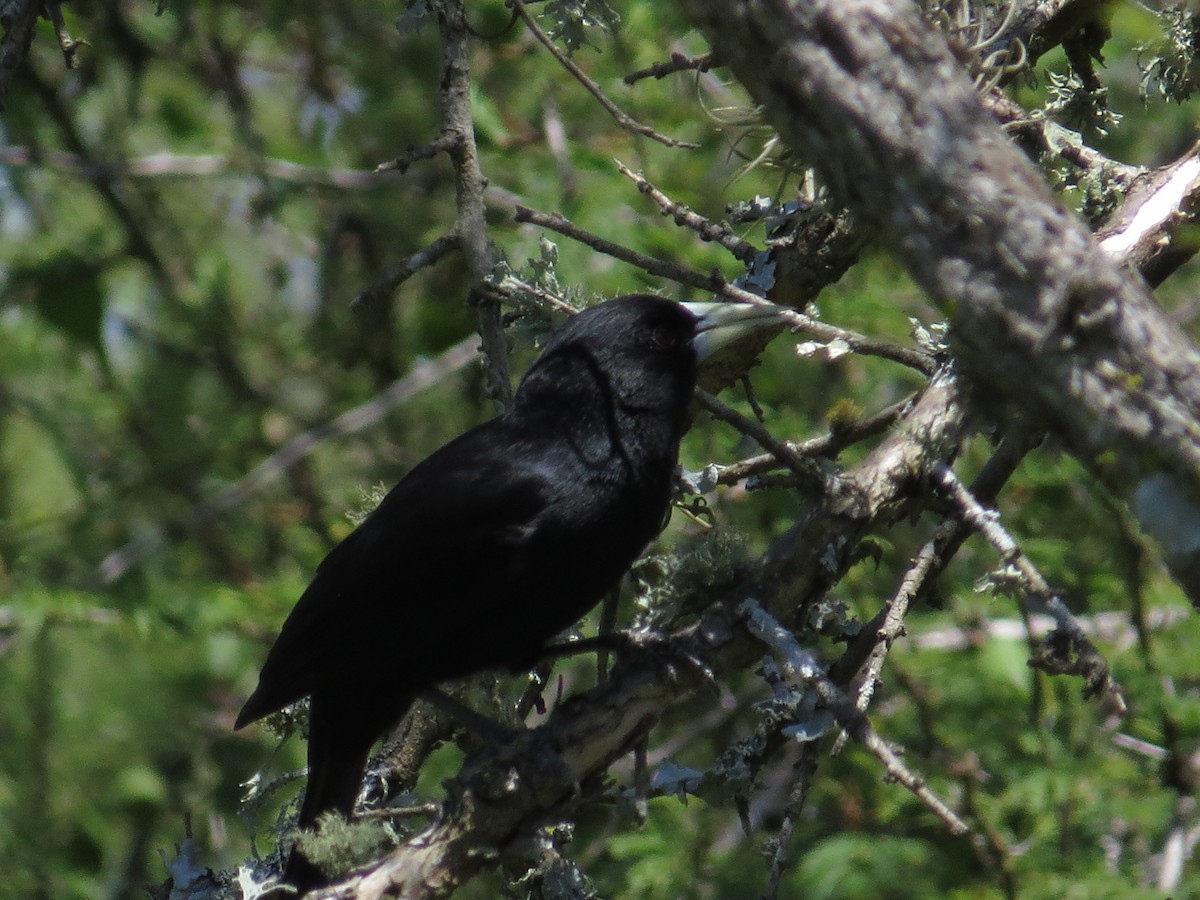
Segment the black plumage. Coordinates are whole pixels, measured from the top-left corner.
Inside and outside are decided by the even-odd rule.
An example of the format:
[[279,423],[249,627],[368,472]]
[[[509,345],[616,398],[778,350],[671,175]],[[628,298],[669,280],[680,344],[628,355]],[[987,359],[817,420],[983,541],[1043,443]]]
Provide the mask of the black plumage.
[[407,474],[361,524],[324,559],[267,656],[258,685],[237,718],[237,729],[302,698],[310,696],[309,781],[298,824],[307,827],[329,809],[350,815],[370,748],[410,705],[415,691],[439,682],[493,667],[530,667],[547,641],[577,620],[610,590],[663,525],[699,356],[733,336],[775,320],[769,309],[729,304],[680,304],[640,294],[603,303],[573,317],[553,336],[521,381],[509,410],[443,446]]

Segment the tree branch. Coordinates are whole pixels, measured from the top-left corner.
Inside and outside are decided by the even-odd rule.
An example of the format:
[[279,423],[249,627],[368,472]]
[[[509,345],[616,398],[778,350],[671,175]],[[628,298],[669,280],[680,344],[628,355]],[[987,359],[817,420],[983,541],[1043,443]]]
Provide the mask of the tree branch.
[[1200,217],[1200,142],[1177,160],[1164,167],[1148,172],[1134,180],[1122,205],[1097,232],[1096,237],[1101,249],[1130,268],[1139,272],[1150,285],[1156,286],[1195,253],[1194,241],[1177,241],[1173,236],[1195,228]]
[[662,216],[669,216],[678,225],[690,228],[704,241],[716,241],[741,262],[748,264],[759,251],[752,244],[736,236],[726,223],[717,224],[696,213],[685,205],[672,200],[641,174],[634,172],[618,160],[614,160],[619,172],[632,181],[640,192],[649,196],[658,207]]
[[559,49],[529,13],[522,0],[509,0],[508,4],[522,20],[533,35],[576,80],[591,94],[622,128],[632,133],[644,136],[670,147],[694,149],[700,145],[691,142],[681,141],[661,134],[652,128],[637,121],[625,113],[608,98],[598,84],[590,78],[567,56]]
[[1160,543],[1175,580],[1200,605],[1200,430],[1200,354],[1135,281],[1122,275],[1082,226],[1046,188],[1038,172],[998,129],[940,34],[929,28],[910,4],[891,0],[765,0],[736,4],[712,0],[680,0],[791,147],[815,163],[837,194],[880,232],[920,286],[953,313],[952,347],[977,389],[974,395],[1011,416],[1014,412],[1062,436],[1075,456],[1123,500]]
[[499,308],[482,288],[492,274],[496,255],[487,234],[484,197],[486,186],[475,141],[471,99],[470,36],[463,0],[447,0],[442,9],[440,20],[442,39],[442,79],[439,97],[444,139],[449,135],[457,138],[446,147],[454,167],[457,210],[455,231],[465,256],[471,279],[471,297],[478,307],[481,337],[489,394],[504,407],[511,402],[512,388],[507,359],[507,343],[502,327]]
[[427,247],[409,257],[382,277],[361,291],[351,302],[352,308],[380,301],[391,293],[402,283],[421,269],[435,264],[441,259],[453,251],[460,249],[461,243],[458,234],[448,234],[440,237]]
[[[643,735],[663,711],[705,683],[704,674],[691,668],[666,669],[646,655],[620,659],[608,681],[556,707],[543,727],[521,734],[508,746],[491,747],[472,757],[449,786],[450,796],[443,817],[392,853],[381,865],[318,896],[372,900],[382,897],[444,897],[470,878],[513,838],[555,816],[567,815],[578,799],[574,786],[600,774]],[[851,563],[858,539],[889,512],[899,515],[914,480],[936,460],[949,457],[961,436],[962,423],[953,378],[942,372],[910,411],[904,428],[898,429],[863,461],[844,474],[804,520],[781,538],[724,602],[714,602],[698,623],[681,631],[675,639],[689,641],[717,672],[740,670],[762,653],[742,626],[738,606],[749,597],[765,598],[764,614],[783,622],[795,620],[795,610],[837,580]],[[908,779],[913,790],[924,789],[915,777]]]

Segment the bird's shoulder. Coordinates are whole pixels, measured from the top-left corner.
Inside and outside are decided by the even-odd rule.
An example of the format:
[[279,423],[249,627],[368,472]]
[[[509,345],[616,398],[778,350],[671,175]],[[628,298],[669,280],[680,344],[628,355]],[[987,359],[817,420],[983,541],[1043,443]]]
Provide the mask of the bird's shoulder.
[[[470,547],[473,541],[504,541],[534,523],[556,501],[563,480],[553,453],[545,452],[501,417],[478,427],[453,440],[420,463],[395,485],[357,530],[358,552],[373,553],[380,542],[409,547],[412,552],[426,554],[438,548]],[[336,564],[333,553],[323,566]]]

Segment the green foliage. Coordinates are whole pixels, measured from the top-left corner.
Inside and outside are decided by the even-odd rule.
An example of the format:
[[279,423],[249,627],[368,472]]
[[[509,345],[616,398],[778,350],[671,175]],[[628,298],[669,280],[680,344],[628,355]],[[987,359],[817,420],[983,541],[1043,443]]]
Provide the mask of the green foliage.
[[[0,816],[0,862],[11,897],[138,897],[167,876],[157,854],[183,842],[189,813],[198,865],[235,870],[288,819],[303,742],[277,739],[303,725],[302,709],[271,729],[230,730],[271,638],[325,552],[379,501],[380,491],[446,440],[492,413],[477,366],[451,373],[392,409],[378,425],[322,442],[261,481],[245,478],[268,458],[469,336],[478,325],[461,256],[417,273],[378,305],[349,307],[365,286],[454,227],[455,182],[441,157],[359,188],[333,174],[359,175],[439,135],[437,1],[237,5],[189,3],[63,4],[71,34],[87,39],[79,69],[67,73],[46,23],[6,100],[5,146],[30,151],[28,166],[7,155],[0,169]],[[1098,638],[1132,704],[1123,723],[1080,698],[1078,684],[1034,672],[1012,598],[974,585],[1001,564],[987,547],[970,540],[938,584],[939,603],[914,607],[870,709],[873,724],[938,791],[988,825],[1020,897],[1152,897],[1151,865],[1167,839],[1200,732],[1199,625],[1142,536],[1062,448],[1046,446],[1028,458],[998,503],[1007,526],[1077,614],[1117,625]],[[801,215],[774,170],[743,166],[736,127],[724,132],[704,108],[750,106],[719,72],[621,84],[625,73],[705,48],[673,3],[552,2],[530,6],[561,46],[633,117],[702,147],[684,153],[626,133],[526,35],[500,0],[469,4],[479,162],[493,189],[488,230],[502,259],[495,280],[518,291],[505,310],[516,375],[555,321],[530,286],[579,305],[634,289],[708,300],[581,245],[511,221],[506,203],[561,211],[579,226],[657,258],[732,278],[743,271],[722,249],[675,227],[613,169],[613,156],[642,171],[671,197],[718,221],[729,205]],[[769,660],[681,711],[666,711],[650,747],[669,747],[642,826],[590,805],[564,848],[606,897],[740,898],[762,894],[802,738],[818,731],[810,695],[774,691]],[[998,871],[853,747],[822,762],[794,829],[781,897],[1003,897]],[[1060,51],[1009,90],[1036,114],[1105,131],[1100,149],[1132,165],[1158,166],[1194,138],[1195,15],[1181,9],[1158,16],[1122,2],[1105,48],[1104,95],[1085,90]],[[665,539],[638,567],[630,621],[658,624],[699,610],[811,508],[803,493],[760,484],[706,492],[702,526],[677,513]],[[753,372],[755,397],[773,434],[797,440],[854,423],[920,388],[919,378],[879,359],[797,357],[798,338],[780,338]],[[870,251],[813,305],[816,316],[882,338],[945,352],[944,316],[915,289],[895,259]],[[814,651],[829,660],[892,594],[934,521],[899,522],[812,612],[826,626]],[[698,414],[680,460],[690,473],[759,453],[752,441]],[[382,825],[330,833],[324,852],[341,867],[382,845]],[[1102,176],[1061,181],[1066,199],[1096,217],[1121,199]],[[436,801],[463,754],[447,745],[426,765],[414,799]],[[1159,300],[1187,317],[1198,285],[1187,271],[1160,290]],[[967,445],[957,466],[968,481],[993,449],[984,438]],[[736,229],[761,247],[786,222],[763,216]],[[578,886],[566,864],[538,882],[544,897]],[[830,476],[872,450],[870,441],[820,464]],[[1200,894],[1200,874],[1189,860],[1176,896]],[[568,690],[587,682],[590,663],[562,669]],[[565,158],[543,138],[552,120],[564,126]],[[496,897],[495,881],[467,887],[467,897]],[[723,398],[750,417],[751,402],[735,389]],[[629,773],[615,768],[614,787],[636,796]],[[255,773],[258,807],[242,805]]]
[[[887,895],[898,899],[926,897],[940,893],[936,877],[938,861],[932,847],[927,842],[897,835],[863,835],[850,834],[830,836],[815,843],[806,853],[789,885],[798,895],[817,900],[851,900],[878,897],[881,885],[888,885]],[[900,872],[907,873],[903,879],[895,876]]]

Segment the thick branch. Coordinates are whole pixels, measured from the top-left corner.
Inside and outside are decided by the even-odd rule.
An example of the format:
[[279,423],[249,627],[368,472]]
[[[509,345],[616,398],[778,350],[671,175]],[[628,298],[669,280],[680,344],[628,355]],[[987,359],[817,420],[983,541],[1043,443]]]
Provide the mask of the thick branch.
[[1173,235],[1195,228],[1200,217],[1200,142],[1179,159],[1164,167],[1148,172],[1135,180],[1123,204],[1097,233],[1097,240],[1103,250],[1137,271],[1152,285],[1157,285],[1195,253],[1195,241],[1173,241]]
[[999,130],[941,35],[930,29],[910,3],[893,0],[762,0],[737,4],[722,0],[681,0],[682,5],[790,145],[815,164],[855,213],[877,228],[921,286],[954,314],[952,340],[962,367],[972,378],[978,397],[1054,431],[1135,513],[1162,546],[1174,576],[1196,603],[1200,598],[1200,354],[1132,278],[1126,277],[1099,249],[1085,228],[1053,197],[1036,169]]

